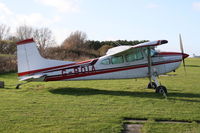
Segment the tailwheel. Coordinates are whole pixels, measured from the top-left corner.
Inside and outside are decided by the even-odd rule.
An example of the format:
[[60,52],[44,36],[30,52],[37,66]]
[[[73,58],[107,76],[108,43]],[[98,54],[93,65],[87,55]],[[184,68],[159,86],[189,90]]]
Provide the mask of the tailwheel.
[[161,86],[156,87],[156,91],[154,92],[164,94],[166,95],[167,93],[167,88],[166,87],[161,85]]
[[30,83],[28,81],[24,83],[20,83],[16,85],[16,89],[20,89],[20,86],[25,84]]
[[19,89],[21,84],[17,84],[16,87],[16,89]]
[[156,83],[154,82],[150,82],[147,87],[147,88],[152,89],[156,89],[157,87]]

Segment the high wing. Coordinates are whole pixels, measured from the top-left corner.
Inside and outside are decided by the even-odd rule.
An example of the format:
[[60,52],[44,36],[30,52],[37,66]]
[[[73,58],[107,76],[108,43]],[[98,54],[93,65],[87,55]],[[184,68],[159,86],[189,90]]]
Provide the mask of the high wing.
[[128,51],[135,48],[148,47],[155,47],[159,45],[161,45],[169,42],[166,40],[156,40],[158,41],[154,41],[142,43],[132,46],[120,46],[112,48],[107,51],[106,55],[112,56],[119,55]]

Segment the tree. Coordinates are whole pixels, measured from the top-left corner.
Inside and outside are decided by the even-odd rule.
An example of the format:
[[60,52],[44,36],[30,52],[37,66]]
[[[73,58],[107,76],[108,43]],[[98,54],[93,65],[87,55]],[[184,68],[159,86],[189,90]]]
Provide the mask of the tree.
[[102,45],[100,41],[88,40],[86,41],[88,42],[86,42],[90,50],[91,49],[98,50],[100,48],[101,48]]
[[16,37],[18,41],[32,38],[36,41],[37,44],[41,54],[44,56],[46,56],[47,52],[46,48],[50,46],[55,43],[54,36],[53,38],[52,31],[50,29],[46,28],[34,28],[30,26],[24,25],[20,26],[16,29]]
[[0,40],[4,40],[8,38],[10,33],[10,27],[7,26],[3,24],[1,24],[0,27]]
[[7,40],[0,40],[0,53],[3,54],[15,54],[16,52],[16,42]]
[[41,28],[39,29],[35,29],[33,37],[34,39],[37,43],[40,51],[43,56],[44,56],[48,53],[46,53],[47,51],[46,49],[56,43],[52,34],[52,31],[50,29],[46,28]]
[[86,41],[87,37],[86,33],[79,31],[74,31],[76,32],[72,32],[68,38],[66,38],[62,44],[62,47],[66,49],[83,49],[87,48]]
[[31,38],[33,38],[34,30],[31,26],[28,26],[24,24],[25,25],[19,26],[16,30],[16,37],[17,37],[19,41]]
[[109,45],[103,45],[102,47],[98,49],[100,56],[101,56],[105,55],[108,50],[109,49],[113,47]]

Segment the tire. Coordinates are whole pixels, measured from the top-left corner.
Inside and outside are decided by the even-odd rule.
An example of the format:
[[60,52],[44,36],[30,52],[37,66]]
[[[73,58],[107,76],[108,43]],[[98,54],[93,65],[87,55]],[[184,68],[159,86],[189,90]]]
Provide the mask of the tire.
[[158,86],[156,89],[156,93],[158,93],[165,94],[163,93],[167,94],[167,88],[164,86]]
[[154,82],[151,83],[153,84],[149,83],[147,87],[147,88],[152,89],[156,89],[157,87],[156,83]]

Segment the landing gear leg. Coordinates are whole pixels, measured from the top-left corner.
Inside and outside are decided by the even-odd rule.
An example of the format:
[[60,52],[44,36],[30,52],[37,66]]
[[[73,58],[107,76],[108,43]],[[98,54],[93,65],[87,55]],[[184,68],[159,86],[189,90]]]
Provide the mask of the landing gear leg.
[[[162,93],[166,98],[167,91],[166,87],[163,86],[159,84],[158,80],[157,79],[158,74],[156,72],[156,68],[153,72],[152,69],[152,63],[151,52],[151,48],[149,47],[147,47],[148,53],[147,59],[148,61],[148,75],[150,83],[149,82],[148,88],[155,88],[155,92],[158,93]],[[152,80],[154,81],[156,82],[152,82]]]

